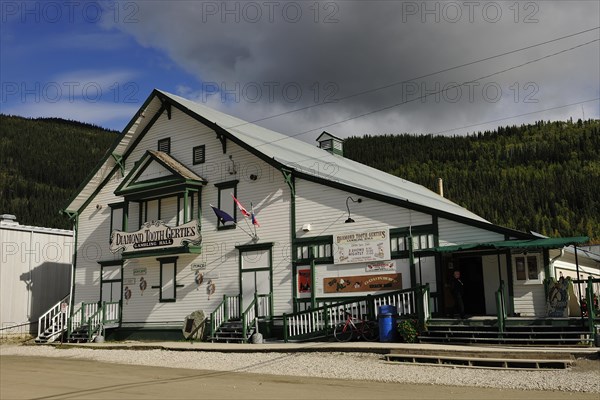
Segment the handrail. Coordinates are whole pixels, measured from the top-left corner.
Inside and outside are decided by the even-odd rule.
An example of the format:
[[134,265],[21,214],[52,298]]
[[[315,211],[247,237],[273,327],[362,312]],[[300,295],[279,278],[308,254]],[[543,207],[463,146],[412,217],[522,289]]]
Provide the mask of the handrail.
[[210,337],[214,337],[216,330],[222,323],[226,321],[225,318],[225,308],[227,297],[225,294],[221,302],[210,315]]
[[[38,318],[38,333],[37,338],[41,337],[42,333],[49,334],[51,338],[67,329],[67,317],[69,310],[69,294],[68,294],[59,301],[41,316]],[[49,328],[51,332],[46,332]]]
[[429,293],[427,284],[413,288],[375,295],[371,295],[361,298],[338,302],[317,307],[290,314],[283,314],[284,332],[284,341],[297,337],[305,337],[309,335],[327,335],[333,331],[334,327],[345,319],[345,313],[349,312],[362,318],[373,319],[377,318],[379,306],[386,305],[395,305],[399,315],[422,315],[419,319],[425,322],[430,318]]
[[115,302],[103,302],[102,305],[103,314],[102,315],[102,320],[103,324],[119,323],[119,313],[121,301],[117,301]]
[[600,279],[594,279],[590,276],[587,281],[586,291],[587,311],[589,324],[588,328],[592,337],[596,334],[595,329],[596,311],[594,303],[594,288],[593,286],[594,282],[600,283]]
[[505,327],[505,323],[507,316],[504,295],[504,282],[502,279],[500,282],[499,288],[496,292],[496,304],[497,310],[498,328],[500,333],[504,333]]
[[94,313],[87,319],[88,333],[88,341],[91,341],[93,336],[99,331],[101,332],[103,324],[102,325],[104,310],[104,303],[102,307],[98,307]]
[[242,314],[242,327],[243,339],[245,342],[247,341],[249,328],[254,324],[257,316],[257,297],[256,292],[251,303],[247,307]]

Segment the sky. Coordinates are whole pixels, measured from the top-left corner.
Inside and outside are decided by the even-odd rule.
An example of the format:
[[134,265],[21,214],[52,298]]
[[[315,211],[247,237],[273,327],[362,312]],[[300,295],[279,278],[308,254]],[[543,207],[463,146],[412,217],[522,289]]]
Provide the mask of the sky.
[[122,131],[155,87],[311,143],[324,130],[340,137],[402,133],[456,135],[494,129],[498,126],[553,120],[600,118],[600,1],[587,1],[226,1],[0,1],[0,113],[30,117],[58,117],[90,123]]

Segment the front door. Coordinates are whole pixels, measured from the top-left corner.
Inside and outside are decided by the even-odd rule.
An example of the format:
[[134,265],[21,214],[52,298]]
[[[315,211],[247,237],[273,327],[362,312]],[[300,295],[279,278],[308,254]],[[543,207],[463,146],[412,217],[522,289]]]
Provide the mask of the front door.
[[254,294],[261,295],[268,295],[270,292],[270,270],[266,269],[262,270],[242,271],[242,311],[244,311],[254,298]]
[[482,261],[481,257],[465,257],[459,259],[458,266],[461,272],[461,279],[464,284],[464,298],[465,313],[471,315],[484,315],[486,314],[484,285]]
[[267,295],[271,294],[272,286],[271,280],[272,260],[272,244],[268,244],[243,246],[238,247],[240,254],[240,313],[246,310],[253,300],[255,295]]

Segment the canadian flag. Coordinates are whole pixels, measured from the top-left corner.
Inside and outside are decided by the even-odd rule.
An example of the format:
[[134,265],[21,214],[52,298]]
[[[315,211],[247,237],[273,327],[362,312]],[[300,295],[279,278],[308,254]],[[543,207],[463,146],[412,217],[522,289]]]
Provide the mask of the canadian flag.
[[236,198],[233,194],[232,192],[231,195],[238,208],[242,214],[246,217],[251,217],[251,215],[242,205]]

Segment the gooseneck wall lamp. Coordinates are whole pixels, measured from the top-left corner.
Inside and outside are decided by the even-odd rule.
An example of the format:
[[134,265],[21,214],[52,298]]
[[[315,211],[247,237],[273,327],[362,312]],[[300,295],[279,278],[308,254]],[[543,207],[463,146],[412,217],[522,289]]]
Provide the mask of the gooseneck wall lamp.
[[361,203],[363,199],[359,198],[356,200],[355,200],[350,196],[348,196],[346,200],[346,205],[348,213],[348,217],[345,223],[352,223],[356,222],[351,218],[350,213],[349,205],[348,201],[350,200],[355,203]]

